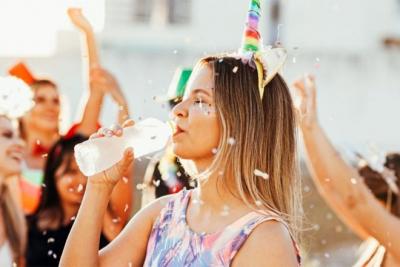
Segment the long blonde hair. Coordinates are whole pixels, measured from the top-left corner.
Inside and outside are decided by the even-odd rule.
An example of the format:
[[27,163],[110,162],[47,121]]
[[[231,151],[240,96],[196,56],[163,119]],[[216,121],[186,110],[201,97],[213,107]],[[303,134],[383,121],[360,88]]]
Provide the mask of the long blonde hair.
[[[221,135],[218,149],[213,162],[207,171],[202,173],[192,174],[200,179],[206,178],[210,174],[221,170],[223,165],[223,175],[219,175],[218,185],[222,185],[252,208],[259,210],[271,211],[277,214],[286,222],[293,237],[298,240],[298,229],[300,229],[302,209],[301,198],[301,191],[296,150],[296,129],[295,112],[290,93],[286,83],[280,75],[276,75],[266,86],[263,98],[259,95],[257,70],[241,60],[231,56],[204,57],[197,66],[207,66],[213,71],[215,104],[221,131]],[[225,180],[234,178],[233,188],[226,187],[233,182]]]
[[18,263],[25,256],[26,240],[26,225],[23,213],[21,209],[17,204],[15,200],[15,196],[13,196],[9,187],[11,185],[4,183],[6,184],[1,185],[1,193],[0,203],[2,214],[3,222],[5,230],[6,235],[6,239],[10,246],[11,250],[13,254],[14,261]]

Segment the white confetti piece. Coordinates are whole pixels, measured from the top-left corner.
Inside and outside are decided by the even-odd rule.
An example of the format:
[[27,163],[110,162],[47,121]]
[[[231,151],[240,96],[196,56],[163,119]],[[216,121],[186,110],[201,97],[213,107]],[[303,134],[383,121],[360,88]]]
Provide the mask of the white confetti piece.
[[227,141],[229,145],[233,146],[236,142],[236,140],[234,138],[230,137],[230,139],[229,137]]
[[82,192],[84,187],[83,186],[82,184],[79,184],[77,190],[77,192]]
[[232,70],[233,73],[237,73],[238,69],[238,66],[235,66]]
[[268,173],[262,171],[257,169],[254,170],[254,175],[262,178],[266,180],[270,178],[269,177]]

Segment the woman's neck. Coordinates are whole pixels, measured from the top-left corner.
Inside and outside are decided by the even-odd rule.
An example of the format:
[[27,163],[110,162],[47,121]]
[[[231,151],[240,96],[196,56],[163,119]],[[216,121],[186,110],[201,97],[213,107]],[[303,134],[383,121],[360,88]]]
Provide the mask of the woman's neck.
[[234,195],[235,193],[228,188],[234,189],[234,186],[225,184],[220,180],[224,178],[224,182],[232,180],[226,177],[221,177],[225,174],[221,172],[212,174],[204,180],[199,182],[199,187],[194,193],[193,198],[204,204],[204,207],[219,212],[224,209],[231,208],[234,206],[240,207],[244,207],[245,205],[241,199]]
[[62,225],[67,225],[69,224],[74,220],[77,213],[79,209],[80,204],[76,204],[62,203],[63,216],[63,220]]
[[37,146],[38,143],[44,147],[48,148],[51,147],[59,136],[60,135],[56,132],[50,131],[42,131],[35,129],[27,129],[25,134],[26,136],[27,148],[31,151],[33,150],[35,146]]

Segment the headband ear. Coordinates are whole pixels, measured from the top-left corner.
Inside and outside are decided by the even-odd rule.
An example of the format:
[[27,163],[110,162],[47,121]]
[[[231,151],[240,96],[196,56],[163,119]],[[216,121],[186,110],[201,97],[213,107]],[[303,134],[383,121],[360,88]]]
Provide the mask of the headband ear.
[[263,47],[261,35],[259,31],[259,25],[261,14],[261,9],[260,0],[251,0],[246,22],[246,26],[244,30],[241,49],[239,50],[239,54],[245,58],[249,58],[249,54],[254,54],[253,58],[256,63],[260,96],[262,99],[264,92],[264,88],[282,68],[287,58],[287,51],[283,48],[270,48],[266,49]]

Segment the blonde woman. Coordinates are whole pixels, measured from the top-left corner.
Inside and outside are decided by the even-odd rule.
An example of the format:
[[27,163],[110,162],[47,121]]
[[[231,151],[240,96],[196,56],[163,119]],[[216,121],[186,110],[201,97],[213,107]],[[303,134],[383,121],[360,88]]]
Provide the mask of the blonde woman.
[[[303,139],[308,157],[308,166],[320,193],[353,232],[363,239],[368,240],[367,244],[368,248],[355,266],[383,266],[388,267],[400,266],[400,221],[395,209],[390,208],[391,200],[383,204],[374,194],[375,188],[368,188],[368,180],[371,175],[380,177],[380,174],[364,168],[359,171],[362,176],[342,159],[335,149],[319,124],[317,116],[316,93],[315,82],[313,76],[308,76],[304,79],[299,80],[294,84],[300,98],[301,129],[303,134]],[[397,185],[388,181],[389,192],[393,188],[393,197],[399,197],[395,195]],[[389,168],[395,169],[395,163],[389,154],[387,162]]]
[[[61,258],[60,266],[271,266],[298,266],[300,261],[295,241],[297,212],[299,211],[298,184],[296,169],[296,127],[294,110],[288,88],[280,75],[275,75],[285,57],[282,50],[259,51],[257,24],[260,11],[259,1],[252,0],[245,41],[240,53],[204,58],[199,61],[190,79],[182,102],[175,106],[172,112],[176,127],[172,140],[173,152],[185,162],[185,170],[198,179],[199,187],[193,190],[184,190],[179,193],[161,198],[153,202],[138,213],[116,239],[99,252],[98,245],[101,228],[100,221],[103,217],[114,186],[122,177],[122,173],[133,162],[133,150],[127,150],[119,163],[104,172],[89,177],[84,198]],[[120,136],[123,132],[119,130],[113,133]],[[85,247],[81,246],[81,240],[85,240]]]
[[18,266],[23,266],[26,241],[26,232],[25,219],[22,211],[15,201],[15,197],[11,195],[12,188],[10,188],[7,180],[16,175],[20,174],[21,170],[21,164],[23,156],[24,144],[17,131],[12,125],[11,120],[7,117],[0,114],[0,266],[13,266],[13,262]]

